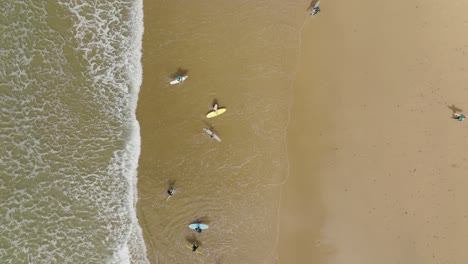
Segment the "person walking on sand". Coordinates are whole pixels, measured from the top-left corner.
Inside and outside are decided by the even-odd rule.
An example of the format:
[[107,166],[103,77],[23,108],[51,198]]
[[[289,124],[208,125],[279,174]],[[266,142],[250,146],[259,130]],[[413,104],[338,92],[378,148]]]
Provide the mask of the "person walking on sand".
[[311,12],[310,15],[313,16],[314,16],[321,11],[320,8],[321,7],[316,6],[318,7],[314,7]]
[[311,16],[314,16],[321,11],[319,6],[320,2],[321,1],[317,1],[313,7],[311,12],[310,13]]
[[169,196],[170,196],[174,195],[176,191],[174,187],[170,187],[167,192]]
[[455,113],[453,114],[453,118],[458,120],[459,121],[464,121],[465,117],[463,114]]
[[167,191],[168,196],[169,195],[166,200],[167,201],[175,194],[176,190],[174,187],[170,187]]

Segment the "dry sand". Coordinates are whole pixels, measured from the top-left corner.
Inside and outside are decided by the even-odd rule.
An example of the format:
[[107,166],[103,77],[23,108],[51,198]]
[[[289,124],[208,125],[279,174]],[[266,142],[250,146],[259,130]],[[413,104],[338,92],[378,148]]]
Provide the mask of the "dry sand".
[[322,13],[307,22],[302,34],[301,62],[294,86],[294,100],[288,134],[289,144],[290,175],[282,190],[279,254],[280,263],[346,263],[350,264],[401,263],[466,263],[468,259],[468,208],[467,175],[468,123],[451,120],[453,106],[468,110],[468,79],[467,68],[468,36],[467,1],[411,1],[402,3],[366,0],[358,3],[351,1],[321,1]]

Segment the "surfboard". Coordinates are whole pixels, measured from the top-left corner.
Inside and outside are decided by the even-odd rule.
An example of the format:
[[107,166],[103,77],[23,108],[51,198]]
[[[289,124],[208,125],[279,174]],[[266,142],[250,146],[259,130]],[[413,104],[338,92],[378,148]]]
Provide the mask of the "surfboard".
[[219,142],[221,142],[221,140],[215,133],[210,130],[206,128],[203,128],[203,129],[208,135]]
[[[204,253],[201,252],[197,249],[195,252],[201,255]],[[192,247],[188,245],[185,246],[187,247],[192,251],[193,251]]]
[[189,224],[188,227],[191,229],[196,229],[198,227],[203,230],[208,229],[209,226],[205,224],[199,223],[191,223],[193,224]]
[[171,85],[182,83],[184,81],[189,77],[187,76],[183,76],[181,81],[180,81],[176,79],[170,82]]
[[217,110],[213,110],[209,112],[206,116],[208,118],[212,118],[220,115],[224,113],[228,109],[224,108],[218,108]]

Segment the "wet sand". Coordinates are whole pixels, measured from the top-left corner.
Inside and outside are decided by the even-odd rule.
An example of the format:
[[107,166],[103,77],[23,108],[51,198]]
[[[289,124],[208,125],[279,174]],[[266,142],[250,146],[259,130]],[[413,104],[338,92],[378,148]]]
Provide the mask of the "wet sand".
[[357,4],[350,2],[321,2],[322,12],[316,17],[307,22],[302,33],[301,59],[297,78],[294,84],[294,97],[288,134],[290,174],[281,191],[279,263],[465,263],[468,258],[465,246],[468,242],[468,210],[465,205],[468,195],[465,190],[468,185],[466,156],[468,123],[455,121],[451,117],[453,108],[468,109],[467,70],[468,34],[465,11],[468,6],[466,2],[415,1],[405,2],[403,8],[393,2],[368,0]]
[[[137,115],[141,126],[142,146],[138,171],[138,218],[143,230],[149,260],[153,263],[271,263],[277,262],[279,189],[288,172],[286,134],[291,98],[290,88],[297,67],[299,34],[298,30],[305,18],[303,3],[275,0],[270,2],[230,1],[179,2],[175,1],[148,1],[144,2],[145,30],[143,44],[143,83],[139,96]],[[205,117],[215,100],[228,111],[212,120]],[[182,85],[172,86],[168,83],[179,68],[190,76]],[[199,235],[186,226],[193,222],[207,223],[211,227]],[[214,141],[202,131],[210,126],[222,139],[221,143]],[[199,241],[202,255],[191,252],[187,247],[192,241]],[[173,197],[167,199],[166,189],[173,183],[177,191]]]

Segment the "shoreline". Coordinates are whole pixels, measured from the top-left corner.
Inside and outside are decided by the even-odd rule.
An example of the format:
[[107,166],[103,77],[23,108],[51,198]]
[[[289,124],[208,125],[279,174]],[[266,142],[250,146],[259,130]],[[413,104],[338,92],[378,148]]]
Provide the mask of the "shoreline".
[[[316,71],[319,66],[307,59],[313,57],[313,50],[304,47],[313,45],[310,35],[317,26],[313,24],[321,17],[317,16],[313,18],[307,15],[301,30],[300,49],[299,59],[297,65],[297,73],[292,85],[291,117],[287,129],[287,143],[289,166],[289,174],[287,179],[281,187],[280,194],[279,217],[279,226],[278,263],[301,263],[305,260],[320,261],[324,248],[319,248],[321,237],[321,230],[324,224],[325,213],[321,199],[320,188],[315,185],[319,182],[313,175],[319,171],[321,162],[327,158],[323,156],[323,151],[316,148],[327,148],[320,145],[320,140],[324,139],[320,130],[329,129],[330,124],[321,112],[331,111],[327,107],[326,93],[320,89],[314,89],[309,85],[314,83],[314,78],[308,73]],[[297,174],[305,174],[310,177],[299,176]],[[306,124],[314,124],[312,128]]]
[[[180,12],[179,3],[145,3],[145,33],[143,43],[144,76],[137,113],[141,126],[142,146],[138,172],[138,217],[142,227],[150,263],[273,263],[277,257],[276,251],[278,222],[279,186],[287,172],[285,161],[286,151],[284,129],[278,129],[286,124],[292,71],[297,55],[297,18],[298,6],[276,0],[272,3],[228,3],[221,13],[214,3],[192,3],[185,6],[191,15]],[[221,116],[207,120],[205,115],[214,99],[229,110]],[[187,69],[189,77],[182,85],[169,86],[170,76],[178,68]],[[195,221],[206,223],[211,227],[201,234],[196,234],[186,226]],[[186,244],[192,241],[200,242],[203,259],[186,250]],[[222,139],[221,143],[212,140],[203,132],[202,127],[212,127]],[[170,181],[175,181],[176,194],[167,202],[166,191]]]

